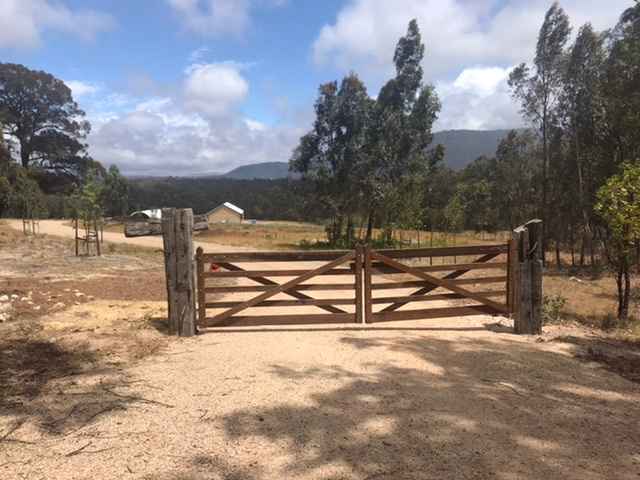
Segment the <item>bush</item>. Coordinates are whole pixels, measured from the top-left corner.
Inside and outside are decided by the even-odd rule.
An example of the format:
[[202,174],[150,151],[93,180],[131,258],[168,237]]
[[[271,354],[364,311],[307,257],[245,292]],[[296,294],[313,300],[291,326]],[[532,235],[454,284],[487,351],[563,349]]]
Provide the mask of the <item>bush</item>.
[[566,304],[567,300],[566,298],[560,295],[544,295],[543,300],[542,310],[543,318],[544,323],[556,323],[562,320],[561,319],[562,311]]

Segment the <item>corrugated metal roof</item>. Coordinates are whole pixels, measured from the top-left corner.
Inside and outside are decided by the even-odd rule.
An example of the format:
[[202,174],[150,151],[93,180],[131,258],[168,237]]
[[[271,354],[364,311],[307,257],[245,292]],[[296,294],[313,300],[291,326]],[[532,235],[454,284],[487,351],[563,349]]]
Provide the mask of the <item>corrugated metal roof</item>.
[[244,210],[229,202],[224,202],[223,205],[228,208],[240,214],[240,215],[244,215]]

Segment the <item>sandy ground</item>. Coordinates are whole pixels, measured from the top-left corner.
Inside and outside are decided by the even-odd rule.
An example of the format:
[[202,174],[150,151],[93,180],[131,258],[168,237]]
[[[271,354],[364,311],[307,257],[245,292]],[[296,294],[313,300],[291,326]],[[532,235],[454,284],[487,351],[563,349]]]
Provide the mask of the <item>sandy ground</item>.
[[[12,322],[2,336],[16,341],[1,344],[0,364],[0,479],[107,479],[118,478],[172,480],[358,479],[637,479],[640,475],[640,384],[632,382],[581,355],[594,347],[593,333],[574,327],[549,327],[541,337],[513,336],[509,321],[483,316],[360,326],[301,328],[247,328],[215,329],[192,339],[174,339],[163,335],[164,303],[158,297],[162,278],[150,277],[142,291],[144,265],[129,268],[126,274],[134,282],[119,288],[136,294],[125,300],[113,298],[118,290],[112,273],[61,284],[73,295],[84,288],[96,297],[37,318],[38,337],[21,336],[21,322]],[[33,254],[24,253],[21,263],[33,265]],[[65,230],[52,223],[56,236]],[[138,241],[159,242],[160,238],[143,238]]]
[[[161,236],[149,236],[126,238],[122,233],[104,231],[104,242],[123,243],[136,246],[163,249],[163,241]],[[39,223],[40,233],[43,234],[73,239],[75,235],[74,229],[68,224],[68,221],[58,220],[41,220]],[[240,247],[235,247],[208,242],[196,242],[194,248],[201,246],[208,251],[240,251],[247,250]],[[15,230],[22,230],[22,221],[9,219],[5,221]]]

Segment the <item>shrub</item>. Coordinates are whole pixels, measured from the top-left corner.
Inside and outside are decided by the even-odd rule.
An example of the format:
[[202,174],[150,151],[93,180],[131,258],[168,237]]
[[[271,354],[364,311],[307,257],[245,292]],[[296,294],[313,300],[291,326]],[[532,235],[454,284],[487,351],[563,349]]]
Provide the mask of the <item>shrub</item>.
[[542,310],[543,318],[544,323],[556,323],[562,320],[561,319],[562,311],[566,304],[567,300],[566,298],[560,295],[544,295],[543,300]]

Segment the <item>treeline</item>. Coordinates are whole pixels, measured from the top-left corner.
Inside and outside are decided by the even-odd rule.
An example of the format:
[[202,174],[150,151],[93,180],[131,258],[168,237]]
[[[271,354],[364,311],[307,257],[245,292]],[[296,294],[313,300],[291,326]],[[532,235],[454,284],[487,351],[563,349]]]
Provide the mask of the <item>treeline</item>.
[[130,180],[129,201],[132,210],[169,207],[184,208],[192,208],[196,214],[204,213],[227,201],[235,204],[244,209],[246,218],[266,220],[289,220],[296,221],[311,220],[320,221],[327,217],[321,206],[310,204],[300,199],[306,198],[302,190],[303,184],[285,179],[273,180],[241,180],[218,178],[199,178],[169,177],[167,178],[139,179]]

